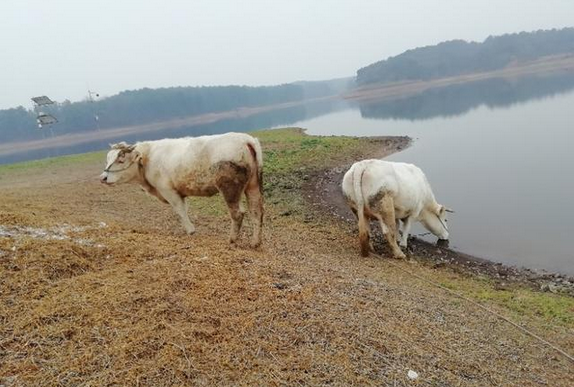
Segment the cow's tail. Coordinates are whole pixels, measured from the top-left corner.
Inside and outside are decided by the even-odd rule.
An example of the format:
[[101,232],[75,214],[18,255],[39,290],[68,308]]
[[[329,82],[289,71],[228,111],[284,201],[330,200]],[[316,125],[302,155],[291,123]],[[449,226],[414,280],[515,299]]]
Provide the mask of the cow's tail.
[[253,159],[255,168],[254,175],[257,181],[261,194],[263,193],[263,154],[261,146],[259,141],[257,138],[253,138],[248,141],[247,146],[251,155]]
[[355,200],[357,208],[357,212],[361,255],[365,257],[369,255],[370,248],[369,237],[369,229],[368,220],[365,215],[365,202],[362,187],[362,179],[366,169],[364,165],[358,164],[360,165],[355,166],[353,173],[353,184]]

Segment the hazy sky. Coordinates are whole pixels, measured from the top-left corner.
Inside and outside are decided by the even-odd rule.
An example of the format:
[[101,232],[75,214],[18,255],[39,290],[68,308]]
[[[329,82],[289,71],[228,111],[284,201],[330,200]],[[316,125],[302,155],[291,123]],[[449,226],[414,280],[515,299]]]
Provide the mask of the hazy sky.
[[104,95],[111,95],[127,89],[196,85],[235,84],[257,85],[282,83],[299,80],[317,80],[354,75],[358,68],[408,49],[451,39],[482,40],[491,35],[528,30],[558,28],[574,25],[574,1],[568,0],[298,0],[0,0],[0,109],[20,105],[31,107],[30,97],[45,94],[57,100],[80,100],[86,96],[88,86]]

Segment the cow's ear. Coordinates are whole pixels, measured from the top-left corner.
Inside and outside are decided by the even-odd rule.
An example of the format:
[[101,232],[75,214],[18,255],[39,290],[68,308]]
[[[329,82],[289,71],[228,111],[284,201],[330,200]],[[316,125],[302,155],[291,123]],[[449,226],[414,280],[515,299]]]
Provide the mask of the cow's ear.
[[439,208],[439,215],[441,215],[445,213],[445,212],[454,213],[455,211],[443,205],[440,205]]
[[135,151],[133,152],[134,162],[140,164],[142,167],[143,165],[143,157],[141,153],[137,151]]

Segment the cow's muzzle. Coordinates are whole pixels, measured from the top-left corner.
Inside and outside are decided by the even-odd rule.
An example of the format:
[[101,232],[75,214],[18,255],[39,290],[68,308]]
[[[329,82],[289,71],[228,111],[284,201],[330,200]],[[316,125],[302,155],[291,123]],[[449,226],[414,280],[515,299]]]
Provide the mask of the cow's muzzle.
[[99,179],[100,181],[100,183],[107,185],[112,185],[113,183],[108,182],[108,175],[104,173],[105,174],[101,174]]

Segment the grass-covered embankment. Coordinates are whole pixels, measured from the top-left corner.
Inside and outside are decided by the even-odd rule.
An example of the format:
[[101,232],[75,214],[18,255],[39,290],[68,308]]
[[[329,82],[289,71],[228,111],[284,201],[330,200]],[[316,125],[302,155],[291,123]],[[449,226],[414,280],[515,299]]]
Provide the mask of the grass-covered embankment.
[[466,294],[511,317],[567,350],[573,348],[572,300],[566,296],[535,292],[528,289],[496,289],[497,283],[425,264],[424,260],[401,262],[358,255],[356,235],[343,223],[317,207],[310,208],[305,187],[324,168],[330,168],[402,143],[396,139],[362,139],[306,136],[297,130],[255,132],[265,149],[266,216],[263,248],[255,252],[247,247],[246,237],[236,249],[226,244],[229,224],[221,197],[190,199],[198,231],[193,237],[186,236],[171,209],[132,186],[103,187],[96,181],[103,164],[103,154],[94,154],[22,166],[17,174],[0,167],[0,279],[0,382],[9,385],[138,385],[143,386],[172,385],[409,385],[407,370],[418,371],[420,385],[478,386],[550,384],[563,387],[572,384],[571,364],[528,336],[471,305],[396,269],[396,265]]

